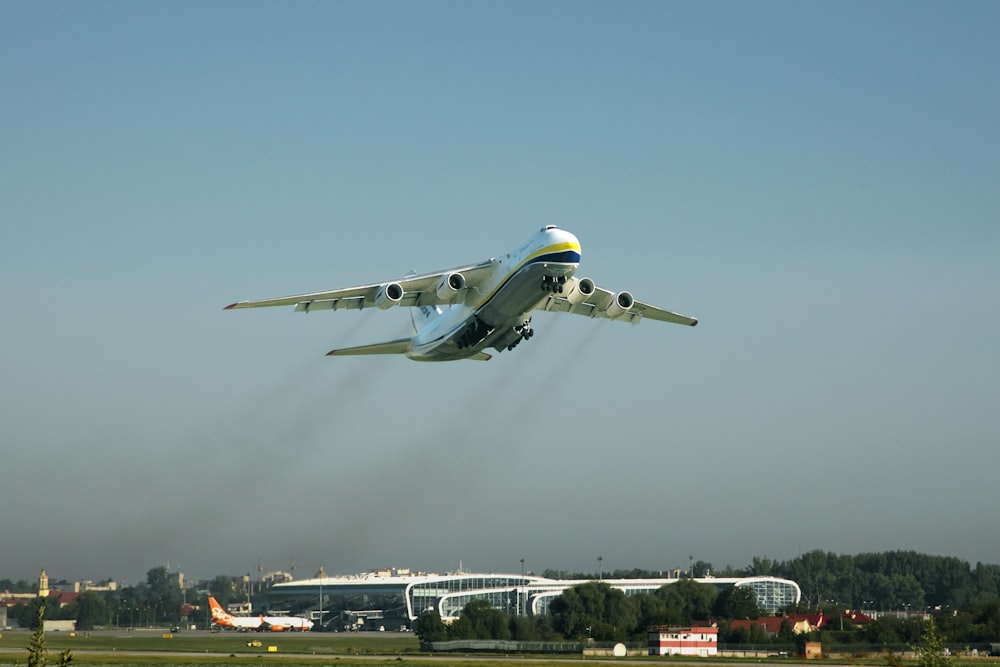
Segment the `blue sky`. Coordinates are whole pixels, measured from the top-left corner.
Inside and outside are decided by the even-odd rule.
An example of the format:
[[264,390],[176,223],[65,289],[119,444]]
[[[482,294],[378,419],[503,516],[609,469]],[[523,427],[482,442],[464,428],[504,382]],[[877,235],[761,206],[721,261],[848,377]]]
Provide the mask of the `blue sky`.
[[[682,567],[689,557],[738,568],[758,555],[784,560],[816,548],[842,553],[906,549],[996,563],[1000,542],[987,517],[997,502],[1000,293],[997,3],[587,2],[15,3],[0,3],[0,226],[0,291],[7,306],[0,335],[0,414],[5,508],[0,513],[2,577],[139,578],[166,562],[196,578],[267,568],[351,572],[382,565],[447,570],[568,569]],[[399,358],[327,359],[327,349],[401,336],[410,321],[405,311],[297,314],[288,309],[222,312],[231,301],[345,286],[458,265],[507,252],[545,223],[572,230],[583,244],[582,276],[702,320],[695,330],[649,322],[636,326],[541,314],[531,342],[486,363],[418,364]]]

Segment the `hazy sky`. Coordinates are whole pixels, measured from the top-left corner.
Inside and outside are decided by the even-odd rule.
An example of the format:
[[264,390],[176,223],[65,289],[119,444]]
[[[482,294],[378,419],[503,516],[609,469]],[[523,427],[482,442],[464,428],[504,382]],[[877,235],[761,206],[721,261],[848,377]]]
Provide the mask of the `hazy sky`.
[[[996,564],[1000,409],[1000,4],[993,2],[573,2],[0,2],[0,292],[5,306],[0,333],[0,577],[114,578],[133,583],[164,563],[195,578],[297,567],[296,574],[354,572],[380,566],[501,571],[561,569],[669,568],[695,560],[740,567],[759,555],[785,561],[813,548],[843,553],[907,549]],[[533,340],[488,362],[418,364],[401,357],[329,359],[326,350],[405,335],[410,321],[406,310],[301,314],[287,309],[223,312],[232,301],[347,286],[478,261],[511,250],[546,223],[574,231],[584,248],[579,275],[702,320],[696,329],[649,322],[635,326],[541,313]]]

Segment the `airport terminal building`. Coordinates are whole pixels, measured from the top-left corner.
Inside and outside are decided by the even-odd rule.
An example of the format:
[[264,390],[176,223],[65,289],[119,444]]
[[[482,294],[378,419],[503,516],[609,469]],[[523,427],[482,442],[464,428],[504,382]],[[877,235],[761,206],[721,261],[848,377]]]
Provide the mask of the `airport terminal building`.
[[[281,612],[325,620],[324,626],[331,629],[399,630],[409,628],[417,617],[428,611],[437,611],[446,622],[458,617],[467,603],[477,599],[485,599],[494,607],[512,615],[535,615],[548,613],[550,602],[565,590],[588,580],[556,580],[532,575],[457,573],[445,574],[412,574],[405,570],[386,570],[347,576],[326,576],[276,584],[267,593],[267,607],[271,613]],[[771,577],[721,578],[708,577],[695,580],[700,583],[714,585],[719,591],[734,586],[750,588],[756,593],[759,607],[771,615],[801,600],[801,592],[797,584],[789,580]],[[630,595],[649,593],[680,580],[675,578],[650,579],[602,579],[605,583]]]

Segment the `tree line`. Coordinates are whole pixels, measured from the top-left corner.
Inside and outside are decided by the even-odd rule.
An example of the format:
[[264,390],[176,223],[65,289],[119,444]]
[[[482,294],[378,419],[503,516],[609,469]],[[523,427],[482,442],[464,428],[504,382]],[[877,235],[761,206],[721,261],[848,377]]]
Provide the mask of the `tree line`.
[[[936,626],[952,643],[980,643],[1000,641],[1000,566],[977,563],[974,567],[959,559],[899,551],[849,556],[814,550],[785,563],[757,557],[747,568],[715,570],[708,562],[691,563],[687,576],[652,593],[629,596],[601,581],[596,574],[547,570],[542,575],[554,579],[591,580],[568,589],[551,603],[549,615],[534,617],[510,616],[480,600],[471,602],[456,621],[446,624],[433,612],[419,618],[413,628],[423,642],[451,639],[510,639],[524,641],[592,640],[601,641],[643,641],[649,627],[659,625],[687,625],[703,621],[716,623],[720,630],[719,641],[732,644],[794,643],[803,638],[794,634],[791,623],[786,621],[776,636],[768,636],[759,625],[730,629],[733,620],[758,618],[761,614],[752,590],[734,587],[718,592],[715,586],[694,581],[705,576],[726,577],[771,576],[797,581],[803,593],[799,604],[783,612],[823,612],[828,627],[813,638],[832,643],[888,645],[916,643],[927,630],[928,619],[936,619]],[[610,579],[653,578],[664,576],[659,572],[634,569],[602,573]],[[856,625],[843,613],[849,609],[870,611],[878,620]]]
[[[698,578],[709,576],[723,577],[773,576],[796,581],[802,593],[801,609],[817,610],[826,605],[835,604],[847,609],[891,610],[962,609],[1000,597],[1000,565],[977,563],[973,566],[959,558],[921,554],[913,551],[893,551],[852,555],[840,555],[815,549],[789,561],[777,561],[755,556],[747,567],[737,569],[729,566],[718,570],[705,561],[694,561],[684,576]],[[636,569],[603,573],[604,578],[655,578],[664,576],[662,572]],[[561,570],[544,570],[543,576],[556,579],[598,579],[599,575],[592,573],[573,573]]]

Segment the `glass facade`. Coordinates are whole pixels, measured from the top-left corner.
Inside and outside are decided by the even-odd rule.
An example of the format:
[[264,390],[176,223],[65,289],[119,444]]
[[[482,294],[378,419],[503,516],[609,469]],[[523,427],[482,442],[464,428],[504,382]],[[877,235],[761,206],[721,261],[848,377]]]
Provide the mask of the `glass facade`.
[[504,575],[458,575],[439,579],[414,583],[408,588],[408,596],[414,617],[431,610],[437,611],[443,618],[457,617],[468,602],[474,599],[487,599],[493,607],[511,614],[520,614],[523,607],[523,590],[532,583],[533,578]]
[[756,577],[743,580],[735,585],[742,587],[749,587],[755,592],[759,606],[770,614],[775,615],[798,602],[801,596],[800,590],[795,582],[767,577]]

